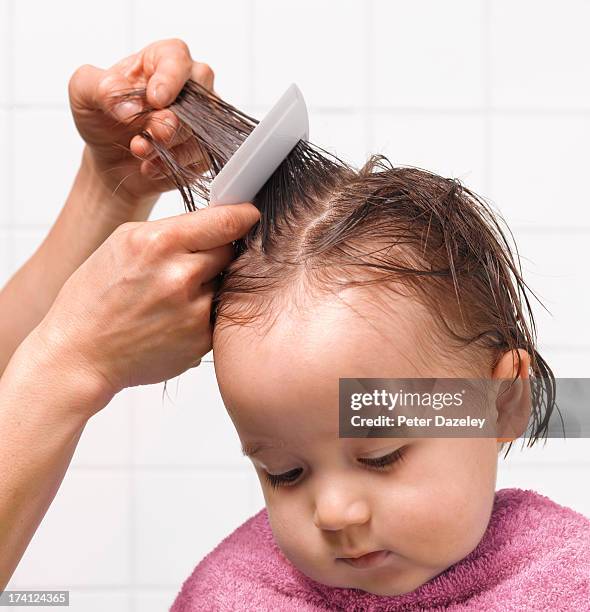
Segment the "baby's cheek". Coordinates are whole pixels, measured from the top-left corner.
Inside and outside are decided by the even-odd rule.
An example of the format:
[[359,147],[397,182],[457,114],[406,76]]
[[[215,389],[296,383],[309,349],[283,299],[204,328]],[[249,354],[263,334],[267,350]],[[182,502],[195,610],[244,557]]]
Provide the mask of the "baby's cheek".
[[327,543],[322,541],[322,534],[313,524],[311,516],[306,515],[304,507],[299,507],[292,499],[285,503],[275,501],[267,504],[270,524],[273,532],[274,539],[284,555],[297,569],[316,581],[333,586],[339,586],[338,576],[334,574],[334,561],[329,552]]
[[470,553],[481,538],[488,522],[493,502],[494,487],[490,477],[483,477],[484,482],[475,482],[455,471],[439,472],[433,469],[431,474],[409,479],[401,485],[398,481],[385,502],[381,512],[389,524],[385,529],[393,536],[392,545],[398,553],[412,559],[419,565],[441,571]]
[[279,499],[280,493],[270,493],[266,497],[269,520],[275,540],[287,558],[294,563],[296,558],[301,559],[310,548],[310,535],[311,531],[308,517],[302,512],[297,510],[297,505],[293,500]]

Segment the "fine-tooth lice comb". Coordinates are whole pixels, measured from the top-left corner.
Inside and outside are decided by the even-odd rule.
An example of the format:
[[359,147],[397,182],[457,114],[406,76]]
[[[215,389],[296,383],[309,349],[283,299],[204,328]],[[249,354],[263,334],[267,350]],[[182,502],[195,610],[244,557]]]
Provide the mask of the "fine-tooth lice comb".
[[251,202],[269,178],[300,140],[309,140],[309,125],[307,108],[302,93],[293,82],[278,101],[253,130],[235,152],[212,182],[209,191],[209,202],[211,206],[221,204],[235,204],[243,202]]

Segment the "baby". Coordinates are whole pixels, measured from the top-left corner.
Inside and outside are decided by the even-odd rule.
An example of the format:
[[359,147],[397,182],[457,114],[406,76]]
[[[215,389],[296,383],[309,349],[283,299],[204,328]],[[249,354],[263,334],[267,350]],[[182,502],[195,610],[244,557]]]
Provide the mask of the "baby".
[[[498,454],[506,441],[492,437],[439,438],[435,437],[339,437],[339,378],[455,378],[512,381],[508,391],[496,397],[494,413],[499,431],[515,411],[528,419],[531,443],[544,436],[555,404],[553,374],[537,350],[525,284],[498,222],[483,201],[459,183],[416,168],[393,168],[385,158],[376,155],[359,171],[308,143],[300,143],[255,199],[262,220],[237,246],[237,257],[224,274],[214,302],[214,361],[219,388],[241,442],[260,479],[267,507],[229,536],[199,564],[180,592],[172,610],[259,610],[590,609],[590,520],[535,493],[516,490],[495,491]],[[251,119],[190,82],[172,109],[194,132],[195,143],[210,160],[210,169],[220,168],[255,124]],[[169,158],[161,158],[173,174],[189,208],[194,205],[191,189],[206,196],[205,178]],[[204,136],[198,126],[206,123],[213,126]]]

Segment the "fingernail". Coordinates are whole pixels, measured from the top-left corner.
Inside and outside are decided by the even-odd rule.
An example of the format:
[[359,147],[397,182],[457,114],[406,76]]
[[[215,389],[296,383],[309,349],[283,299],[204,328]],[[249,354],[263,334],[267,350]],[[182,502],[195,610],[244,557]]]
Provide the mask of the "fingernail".
[[175,120],[169,117],[166,117],[163,121],[164,125],[174,130],[175,128],[176,130],[176,124]]
[[157,163],[150,161],[148,165],[147,172],[147,173],[150,178],[159,178],[164,175],[163,174],[161,166]]
[[142,157],[145,159],[149,159],[155,152],[155,151],[152,145],[149,141],[144,138],[141,138],[140,143],[141,143],[142,153]]
[[163,83],[159,83],[154,86],[153,92],[153,97],[157,103],[161,106],[165,106],[169,102],[167,88]]
[[138,102],[134,101],[126,101],[119,104],[114,107],[113,111],[116,117],[121,121],[127,121],[142,110],[141,106]]

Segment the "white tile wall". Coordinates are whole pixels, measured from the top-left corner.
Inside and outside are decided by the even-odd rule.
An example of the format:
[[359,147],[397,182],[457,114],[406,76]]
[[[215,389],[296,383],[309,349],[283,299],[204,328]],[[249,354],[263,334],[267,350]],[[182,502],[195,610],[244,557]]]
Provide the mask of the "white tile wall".
[[215,377],[213,363],[209,362],[188,371],[167,383],[167,396],[162,399],[163,384],[134,389],[133,403],[134,461],[137,466],[152,466],[167,465],[207,467],[211,465],[247,469],[250,462],[241,454],[239,440],[221,399]]
[[[130,612],[132,603],[132,594],[125,592],[110,592],[106,590],[91,591],[87,592],[83,591],[72,590],[70,593],[68,612],[103,612],[107,610],[110,612]],[[165,610],[163,606],[160,610]]]
[[94,416],[88,422],[72,459],[72,466],[79,467],[99,467],[127,468],[131,462],[133,446],[131,442],[132,404],[132,396],[133,390],[127,389],[120,393],[110,402],[108,406]]
[[254,0],[255,18],[252,31],[255,96],[255,103],[266,105],[273,103],[290,82],[296,82],[306,95],[311,105],[343,108],[361,105],[366,99],[365,77],[366,67],[367,13],[365,3],[354,0],[326,0],[319,2],[304,0],[277,3],[270,0]]
[[182,199],[176,191],[170,191],[162,195],[154,207],[150,215],[149,219],[152,220],[178,215],[185,212],[184,205]]
[[590,228],[590,194],[587,188],[587,157],[579,153],[590,138],[590,116],[564,113],[552,114],[519,112],[499,113],[491,120],[491,193],[491,197],[501,208],[508,222],[512,225],[522,227],[536,226],[553,228],[557,226]]
[[[68,110],[49,108],[44,110],[19,109],[14,111],[13,120],[15,134],[14,155],[14,191],[13,212],[15,225],[47,225],[55,219],[68,193],[76,172],[83,147]],[[40,157],[43,161],[32,168],[32,159]],[[59,146],[59,154],[54,153],[55,146]]]
[[556,376],[564,378],[583,378],[587,377],[590,370],[590,352],[587,347],[564,346],[560,348],[550,347],[541,344],[541,353],[549,362]]
[[587,260],[587,245],[584,232],[574,231],[560,232],[541,232],[521,230],[517,236],[519,248],[522,258],[523,272],[530,286],[544,304],[545,309],[534,299],[532,303],[544,342],[548,345],[586,347],[590,345],[590,329],[580,318],[580,313],[590,312],[590,287],[584,280],[586,275],[585,264]]
[[130,584],[130,563],[131,503],[129,493],[132,483],[129,473],[92,468],[84,469],[72,469],[67,473],[56,497],[34,537],[11,581],[11,588],[47,588],[58,585],[62,588],[89,587],[121,587]]
[[11,25],[14,41],[15,102],[20,105],[67,105],[67,86],[70,76],[79,65],[86,64],[108,67],[128,55],[130,16],[128,3],[115,0],[105,0],[99,3],[78,3],[67,0],[57,0],[49,3],[38,0],[19,0],[13,3],[14,17]]
[[494,0],[489,3],[490,30],[493,54],[491,67],[492,97],[494,105],[505,107],[554,109],[587,109],[590,105],[590,81],[583,76],[587,73],[587,62],[590,52],[590,40],[587,34],[587,26],[590,21],[590,4],[584,0],[564,0],[557,2],[550,0]]
[[588,480],[588,476],[590,469],[590,462],[585,463],[550,466],[539,464],[531,464],[520,466],[502,466],[498,472],[497,489],[513,487],[533,490],[544,494],[560,504],[572,508],[586,516],[590,516],[590,490],[584,485]]
[[[67,82],[75,67],[86,62],[105,67],[154,39],[182,36],[190,45],[194,57],[209,62],[216,72],[216,90],[259,117],[290,81],[299,83],[309,103],[312,140],[354,162],[362,163],[370,151],[389,153],[394,163],[421,166],[458,178],[491,199],[515,228],[528,280],[554,313],[551,318],[536,306],[542,351],[560,376],[590,376],[590,342],[586,317],[589,305],[586,243],[590,237],[590,211],[586,187],[590,106],[590,81],[585,77],[590,41],[586,34],[590,5],[587,1],[429,0],[336,0],[274,3],[269,0],[225,0],[214,5],[203,0],[130,0],[89,3],[0,0],[0,280],[4,280],[36,249],[59,210],[76,170],[81,146],[67,110]],[[169,399],[162,400],[163,385],[127,390],[88,424],[63,485],[15,575],[10,586],[70,588],[73,610],[155,611],[167,609],[196,562],[234,528],[264,504],[255,475],[239,452],[236,435],[222,406],[210,362],[169,382]],[[590,500],[580,483],[589,480],[588,441],[552,441],[544,448],[514,450],[500,467],[498,485],[534,489],[590,515]],[[152,218],[180,214],[184,210],[177,194],[169,194],[155,208]]]
[[[2,145],[0,149],[0,183],[5,191],[9,185],[11,170],[9,153],[10,133],[9,114],[7,108],[0,108],[0,142]],[[10,223],[11,206],[3,205],[0,210],[0,226],[4,226]],[[6,193],[4,200],[8,197]],[[0,78],[2,78],[1,73]]]
[[12,239],[13,245],[11,257],[11,264],[14,271],[27,261],[40,245],[45,237],[50,224],[47,224],[47,227],[29,228],[14,227],[12,231],[13,238]]
[[458,178],[469,187],[483,185],[485,181],[485,122],[481,116],[441,113],[432,113],[384,112],[378,111],[371,116],[373,151],[385,153],[395,165],[405,165],[425,168],[443,175]]
[[250,515],[249,496],[250,478],[245,470],[227,472],[210,465],[208,470],[201,471],[191,470],[177,471],[166,469],[138,473],[135,479],[135,519],[133,527],[136,546],[136,581],[140,586],[153,587],[169,587],[180,586],[193,569],[195,564],[216,546],[226,534],[233,530]]
[[142,612],[161,612],[169,609],[171,604],[174,600],[180,588],[179,586],[178,588],[165,590],[159,590],[156,592],[142,591],[138,593],[135,599],[136,609]]
[[188,44],[193,58],[209,64],[215,72],[215,91],[233,104],[240,106],[251,102],[252,88],[251,36],[249,34],[253,17],[251,2],[242,0],[223,0],[216,2],[214,11],[207,5],[189,0],[179,0],[165,6],[157,0],[132,0],[133,12],[132,33],[134,47],[140,48],[154,41],[169,38],[180,38]]
[[377,106],[390,107],[466,109],[483,105],[484,101],[485,74],[483,70],[484,52],[483,39],[484,35],[483,4],[482,0],[454,0],[443,2],[435,0],[421,0],[410,2],[403,0],[377,0],[374,5],[374,14],[371,45],[372,49],[371,61],[374,78],[372,84],[374,91],[373,103]]
[[0,0],[0,93],[0,105],[8,104],[10,91],[9,82],[11,51],[11,12],[12,7],[10,0]]
[[12,269],[11,254],[11,232],[5,229],[0,229],[0,284],[4,284],[8,279]]
[[366,160],[370,151],[366,127],[367,121],[364,112],[310,110],[309,114],[310,134],[310,139],[315,143],[329,152],[337,155],[345,161],[360,167]]

